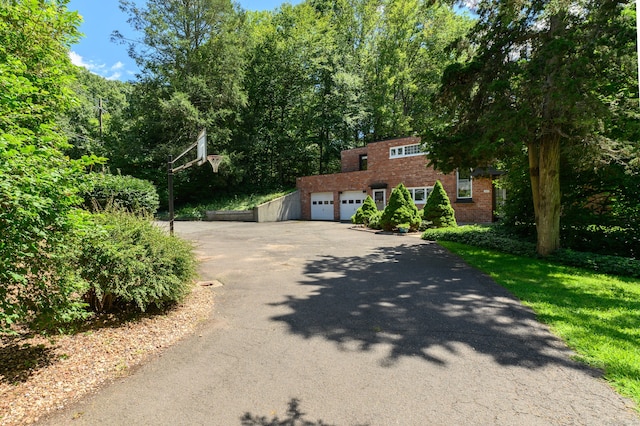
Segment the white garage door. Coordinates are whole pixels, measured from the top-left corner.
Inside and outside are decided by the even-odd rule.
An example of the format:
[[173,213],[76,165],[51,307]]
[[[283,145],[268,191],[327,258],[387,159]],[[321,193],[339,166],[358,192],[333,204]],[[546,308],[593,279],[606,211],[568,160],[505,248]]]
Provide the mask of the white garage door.
[[311,193],[311,220],[327,220],[334,221],[334,210],[333,193],[330,192],[326,193]]
[[351,218],[362,205],[367,196],[367,194],[360,191],[344,191],[340,196],[340,221],[347,221],[351,219]]

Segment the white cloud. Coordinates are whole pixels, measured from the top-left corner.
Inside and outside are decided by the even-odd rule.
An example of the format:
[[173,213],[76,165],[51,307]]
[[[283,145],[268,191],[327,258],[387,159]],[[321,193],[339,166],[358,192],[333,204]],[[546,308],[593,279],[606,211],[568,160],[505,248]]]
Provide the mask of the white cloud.
[[103,76],[108,80],[118,80],[122,75],[122,73],[118,72],[114,72],[114,73],[108,76]]
[[130,74],[132,73],[124,69],[125,65],[123,62],[119,61],[110,66],[104,63],[99,63],[91,60],[87,60],[77,53],[73,51],[69,51],[69,56],[72,63],[77,66],[83,67],[93,73],[101,76],[109,80],[118,80],[123,74],[123,70]]
[[91,70],[92,66],[91,64],[85,62],[82,56],[73,51],[70,51],[69,54],[70,59],[73,64],[77,66],[83,67],[88,69]]

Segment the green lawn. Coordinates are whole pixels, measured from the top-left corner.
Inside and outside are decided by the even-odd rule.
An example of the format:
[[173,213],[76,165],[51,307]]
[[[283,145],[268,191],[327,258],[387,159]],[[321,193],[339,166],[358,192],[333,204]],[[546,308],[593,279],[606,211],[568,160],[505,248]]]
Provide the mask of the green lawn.
[[495,281],[506,288],[526,305],[535,311],[540,321],[545,323],[572,348],[576,351],[578,360],[603,370],[606,378],[620,393],[633,399],[640,408],[640,279],[607,276],[581,269],[564,266],[535,259],[510,255],[453,242],[439,241],[440,245],[464,258],[466,262],[492,276]]
[[[261,204],[274,200],[295,191],[293,188],[292,190],[280,191],[263,194],[246,194],[226,196],[220,197],[215,200],[203,204],[182,206],[176,209],[175,216],[177,219],[188,220],[199,220],[204,217],[206,211],[216,211],[220,210],[229,211],[235,211],[250,210]],[[158,218],[167,219],[168,213],[163,211],[158,214]]]

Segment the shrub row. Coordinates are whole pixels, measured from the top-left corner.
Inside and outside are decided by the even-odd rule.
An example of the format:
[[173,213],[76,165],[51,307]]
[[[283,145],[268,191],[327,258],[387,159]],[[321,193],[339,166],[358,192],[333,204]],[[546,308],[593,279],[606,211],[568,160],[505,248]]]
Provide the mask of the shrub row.
[[82,195],[84,199],[84,207],[91,211],[101,211],[107,209],[113,208],[126,210],[138,214],[154,214],[158,208],[159,204],[159,197],[156,188],[151,182],[129,176],[114,175],[103,173],[91,173],[86,176]]
[[[457,228],[429,229],[422,234],[422,239],[436,241],[440,240],[452,241],[520,256],[537,257],[535,244],[518,240],[503,234],[491,227],[471,226],[466,226]],[[550,261],[591,270],[599,273],[640,278],[640,261],[630,258],[575,251],[568,249],[559,249],[545,259]]]

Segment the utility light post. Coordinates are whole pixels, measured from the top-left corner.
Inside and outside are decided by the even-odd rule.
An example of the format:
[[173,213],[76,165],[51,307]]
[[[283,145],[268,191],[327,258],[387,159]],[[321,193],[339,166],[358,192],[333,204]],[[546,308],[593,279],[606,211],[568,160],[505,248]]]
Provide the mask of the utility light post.
[[[201,165],[208,161],[211,165],[214,173],[218,173],[218,169],[223,157],[220,155],[207,155],[207,146],[206,129],[203,129],[198,136],[197,141],[193,144],[177,157],[175,159],[169,154],[167,165],[168,181],[168,199],[170,230],[170,235],[174,235],[174,204],[173,181],[173,177],[175,173],[193,166],[194,164]],[[197,158],[194,160],[174,168],[175,162],[182,158],[194,148],[197,148]]]

